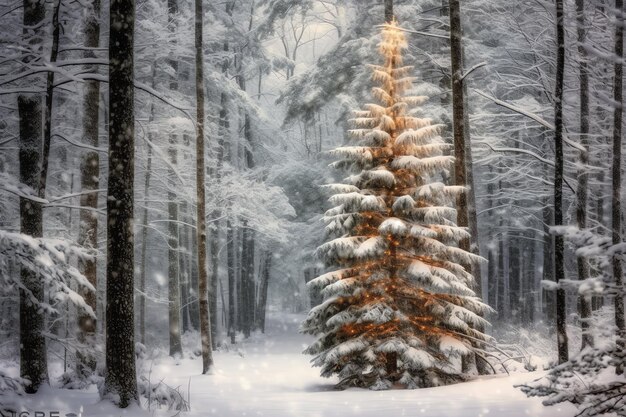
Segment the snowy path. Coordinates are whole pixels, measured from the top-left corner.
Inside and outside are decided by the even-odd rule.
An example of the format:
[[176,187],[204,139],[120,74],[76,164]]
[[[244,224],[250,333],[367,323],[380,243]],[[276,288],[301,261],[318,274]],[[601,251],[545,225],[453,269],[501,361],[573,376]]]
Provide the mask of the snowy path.
[[[212,375],[198,375],[201,365],[200,360],[184,360],[178,365],[168,358],[153,364],[151,378],[153,382],[163,379],[169,386],[179,386],[186,393],[189,382],[191,387],[191,417],[200,416],[337,417],[359,416],[372,417],[426,416],[431,417],[524,417],[570,417],[576,414],[574,406],[544,407],[537,398],[529,399],[512,385],[536,378],[539,374],[518,374],[507,377],[493,377],[451,386],[417,390],[398,390],[379,392],[356,389],[337,391],[332,389],[333,382],[318,376],[318,370],[310,367],[309,358],[299,354],[309,339],[296,333],[298,317],[287,317],[281,322],[272,319],[267,339],[252,341],[243,346],[242,351],[217,353],[215,357],[216,365]],[[88,392],[77,392],[54,390],[29,398],[26,404],[33,410],[49,409],[53,406],[63,411],[77,412],[82,404],[84,417],[122,415],[152,415],[140,410],[114,410],[111,405],[99,403],[95,389]],[[157,415],[170,416],[176,413],[161,411]]]

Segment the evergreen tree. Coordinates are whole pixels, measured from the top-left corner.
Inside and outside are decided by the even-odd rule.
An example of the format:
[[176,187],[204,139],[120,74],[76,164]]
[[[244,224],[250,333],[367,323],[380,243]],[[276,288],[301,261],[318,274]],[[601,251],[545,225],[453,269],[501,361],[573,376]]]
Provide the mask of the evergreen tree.
[[333,239],[319,247],[317,253],[326,263],[336,269],[311,281],[308,286],[320,289],[325,299],[322,304],[312,309],[302,326],[303,332],[320,336],[305,352],[316,356],[312,363],[321,367],[323,376],[340,375],[340,387],[355,386],[385,389],[397,382],[408,388],[432,386],[463,380],[460,357],[476,350],[475,343],[488,337],[476,329],[488,324],[481,316],[489,308],[470,290],[475,278],[461,265],[469,265],[481,259],[457,247],[460,240],[468,238],[468,230],[455,225],[456,210],[450,205],[465,188],[457,186],[448,186],[436,181],[437,175],[454,165],[454,157],[442,155],[447,146],[439,136],[441,126],[431,124],[431,120],[412,116],[426,97],[409,95],[414,79],[409,74],[413,67],[402,65],[402,52],[407,46],[404,34],[395,21],[384,26],[379,50],[384,60],[383,66],[373,66],[373,78],[379,85],[373,89],[373,95],[382,104],[367,104],[364,110],[356,112],[355,129],[350,132],[356,144],[335,149],[332,154],[342,158],[332,166],[350,168],[354,173],[344,183],[328,186],[335,193],[329,201],[336,206],[325,213],[326,231]]

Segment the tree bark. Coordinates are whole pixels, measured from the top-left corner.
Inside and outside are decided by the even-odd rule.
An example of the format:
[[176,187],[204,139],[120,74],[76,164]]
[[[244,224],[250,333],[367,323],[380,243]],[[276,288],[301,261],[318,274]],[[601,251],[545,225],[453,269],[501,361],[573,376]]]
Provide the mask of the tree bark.
[[230,220],[227,223],[227,245],[228,253],[227,257],[228,279],[228,336],[229,334],[231,344],[236,344],[236,331],[235,314],[236,310],[235,301],[236,297],[235,290],[235,252],[236,248],[235,241],[235,236]]
[[238,244],[236,245],[235,258],[236,289],[235,293],[237,298],[236,308],[237,306],[236,329],[243,332],[244,310],[245,303],[244,300],[244,286],[245,288],[244,277],[243,257],[244,251],[244,240],[245,236],[243,228],[239,227],[234,229],[234,234]]
[[[55,72],[49,71],[46,77],[46,93],[43,138],[43,156],[41,166],[39,185],[39,193],[40,198],[45,198],[49,160],[49,156],[51,145],[51,130],[53,103],[54,83],[54,78]],[[59,17],[61,2],[62,1],[58,0],[53,9],[52,25],[53,35],[50,58],[50,63],[55,63],[57,59],[59,46]]]
[[[543,275],[542,279],[545,281],[555,281],[554,268],[554,235],[550,233],[550,226],[553,222],[554,216],[553,208],[549,206],[549,200],[547,196],[543,201],[544,207],[542,211],[543,217]],[[542,309],[544,318],[548,322],[552,322],[556,320],[555,291],[551,289],[542,289]]]
[[393,0],[383,0],[384,2],[384,18],[386,23],[391,23],[394,19],[393,4]]
[[[576,215],[578,228],[582,231],[586,228],[587,216],[588,184],[588,174],[589,154],[588,150],[589,118],[590,109],[589,104],[589,76],[587,66],[587,53],[583,43],[586,36],[584,9],[584,0],[576,0],[577,28],[579,62],[580,96],[580,144],[586,149],[580,153],[581,168],[578,173],[578,183],[576,193],[577,200]],[[590,332],[591,300],[589,295],[581,294],[578,299],[578,310],[581,322],[582,334],[581,350],[588,346],[593,346],[593,338]],[[582,256],[578,256],[577,263],[578,280],[583,281],[589,277],[589,267],[586,259]]]
[[[454,170],[455,180],[455,184],[461,186],[467,186],[466,151],[466,141],[465,108],[463,74],[462,30],[461,28],[460,5],[459,0],[449,0],[450,28],[450,47],[452,82],[453,120],[453,132],[455,159]],[[459,195],[456,206],[457,214],[457,226],[469,228],[467,191]],[[459,247],[466,251],[470,251],[470,239],[464,239],[459,242]],[[467,265],[466,269],[471,271],[471,266]]]
[[106,340],[106,363],[105,392],[119,396],[119,406],[123,408],[138,401],[135,362],[134,327],[134,244],[133,239],[134,179],[134,46],[135,0],[112,0],[110,4],[109,79],[109,172],[107,206],[107,275]]
[[[180,284],[181,300],[181,304],[182,331],[183,333],[192,329],[193,327],[191,320],[190,307],[190,270],[191,262],[189,254],[190,249],[189,242],[190,228],[186,225],[180,229],[179,236],[179,246],[181,250],[179,254],[179,265],[181,281]],[[191,224],[189,217],[188,203],[182,200],[180,211],[182,221]],[[185,144],[189,143],[186,139]]]
[[[623,57],[624,13],[623,0],[615,0],[616,14],[614,57],[615,55],[613,94],[614,105],[613,130],[613,155],[612,178],[612,244],[616,245],[622,242],[621,235],[621,180],[622,142],[623,98],[623,66],[622,61]],[[624,314],[624,302],[623,273],[620,255],[616,253],[613,257],[612,264],[613,274],[616,290],[614,301],[615,317],[619,350],[623,351],[626,346],[625,333],[626,324]],[[622,365],[617,365],[616,374],[622,374],[624,370]]]
[[[197,259],[197,235],[196,231],[197,223],[194,216],[190,212],[189,220],[191,224],[195,226],[193,231],[188,235],[188,248],[196,248],[196,250],[190,250],[189,259],[190,264],[189,267],[189,282],[190,288],[197,290],[199,285],[198,276],[199,269]],[[197,330],[200,330],[199,296],[195,290],[194,292],[195,299],[191,302],[189,302],[189,306],[190,322],[192,327]]]
[[[468,175],[468,160],[471,161],[470,152],[467,141],[469,134],[468,115],[466,111],[466,100],[465,96],[466,90],[463,78],[463,54],[460,0],[449,0],[451,76],[452,86],[453,132],[455,159],[454,169],[455,173],[455,185],[467,187],[472,187],[473,175]],[[457,226],[470,228],[469,217],[470,210],[468,198],[474,198],[474,193],[468,189],[459,195],[456,206],[457,212]],[[473,288],[479,296],[482,296],[482,279],[480,275],[480,269],[478,265],[466,265],[465,269],[474,274],[475,280]],[[472,251],[469,239],[462,239],[459,243],[459,247],[468,252]],[[477,225],[473,226],[471,232],[477,234]],[[486,373],[486,369],[483,369],[481,361],[479,372]],[[476,219],[476,212],[473,208],[474,222]],[[475,243],[478,236],[473,236]],[[477,250],[477,243],[473,249]],[[469,362],[476,363],[475,359]]]
[[[168,303],[169,333],[169,356],[181,356],[182,352],[180,316],[181,305],[180,284],[179,246],[178,205],[176,190],[176,178],[174,168],[177,164],[177,134],[171,133],[169,139],[169,154],[171,165],[168,169],[169,188],[168,193],[168,260],[169,264],[168,273]],[[176,16],[178,12],[177,0],[168,0],[168,27],[173,38],[176,33]],[[170,80],[169,87],[171,91],[178,91],[178,63],[177,59],[171,59],[169,63],[173,70],[174,75]],[[173,49],[177,48],[175,38],[171,41]]]
[[[188,250],[187,242],[188,236],[188,229],[186,225],[179,229],[179,253],[180,289],[180,299],[181,305],[180,309],[181,321],[181,332],[183,333],[191,329],[189,315],[189,285],[188,262],[187,256]],[[180,207],[179,219],[180,218],[182,222],[189,222],[186,215],[187,211],[187,203],[183,200]]]
[[[150,130],[148,133],[149,144],[147,144],[146,168],[144,179],[144,205],[142,217],[142,230],[141,228],[142,243],[140,257],[141,270],[138,284],[139,314],[138,320],[139,325],[140,344],[146,345],[145,330],[146,302],[147,264],[147,250],[148,234],[149,212],[148,208],[149,204],[151,173],[152,175],[152,143],[153,135]],[[156,63],[152,64],[152,88],[155,88],[156,76]],[[154,118],[154,103],[151,103],[150,110],[149,123],[153,122]]]
[[[85,94],[83,104],[83,140],[85,144],[96,148],[99,143],[99,116],[100,82],[91,80],[85,82]],[[82,156],[81,171],[81,189],[80,206],[93,209],[98,207],[98,193],[94,191],[99,188],[99,152],[89,150]],[[88,210],[80,210],[80,219],[78,243],[82,246],[97,249],[98,220],[94,213]],[[101,0],[93,0],[91,9],[87,14],[85,24],[85,48],[95,48],[99,47]],[[83,313],[79,315],[78,322],[79,329],[77,338],[80,342],[91,346],[95,346],[96,321],[91,317]],[[81,271],[92,285],[97,289],[97,264],[96,259],[88,259],[80,261]],[[80,353],[77,356],[77,369],[79,373],[85,375],[94,371],[96,366],[96,358]],[[87,304],[96,312],[97,308],[96,292],[81,290],[81,294]],[[98,67],[92,65],[85,67],[88,71],[96,73]],[[85,53],[85,58],[92,58],[96,56],[91,50]]]
[[[498,282],[496,264],[496,251],[495,246],[496,236],[494,236],[494,228],[489,228],[488,242],[493,242],[487,249],[488,253],[487,288],[487,297],[486,299],[489,305],[497,311],[498,306],[497,301],[497,288]],[[488,182],[487,187],[488,211],[487,215],[489,224],[494,224],[494,216],[493,212],[494,202],[494,196],[495,186],[493,182]],[[491,165],[488,166],[489,178],[493,178],[493,169]]]
[[213,363],[211,334],[210,329],[210,314],[208,302],[207,246],[205,186],[205,165],[204,130],[205,114],[203,64],[203,9],[202,0],[195,0],[195,59],[196,81],[196,165],[197,207],[197,247],[199,312],[203,366],[202,374],[208,373]]
[[[32,302],[25,290],[20,289],[20,376],[32,382],[26,388],[27,393],[36,393],[41,385],[48,382],[48,376],[45,338],[42,333],[45,327],[45,315],[36,304]],[[19,153],[20,167],[20,182],[36,190],[39,183],[39,169],[41,161],[42,125],[42,102],[41,97],[35,95],[31,96],[20,95],[18,99],[18,103],[20,139]],[[21,233],[34,237],[42,237],[43,233],[42,214],[42,204],[24,197],[20,198]],[[44,302],[44,287],[40,276],[32,270],[22,267],[21,272],[21,279],[24,286],[38,302]]]
[[[46,343],[43,334],[46,316],[29,298],[25,290],[20,290],[19,316],[20,320],[20,376],[30,381],[25,392],[36,393],[40,386],[48,382]],[[41,148],[42,144],[42,97],[37,94],[20,94],[18,98],[19,132],[20,140],[19,150],[20,172],[20,182],[41,193],[40,181],[42,158]],[[42,22],[45,16],[45,2],[38,0],[23,0],[23,35],[25,42],[29,44],[35,54],[41,53],[43,38]],[[42,203],[20,197],[20,232],[35,237],[43,237]],[[38,274],[22,266],[21,271],[21,279],[24,286],[38,302],[44,301],[44,290],[42,281]]]
[[[565,51],[564,10],[563,0],[556,0],[556,25],[557,57],[555,91],[555,162],[554,197],[554,226],[563,226],[563,214],[562,199],[564,172],[563,139],[564,122],[563,117],[563,99]],[[568,343],[566,327],[566,300],[564,288],[557,287],[556,294],[556,315],[558,358],[559,364],[568,361]],[[564,236],[560,233],[555,236],[555,280],[557,284],[565,278],[564,259]]]
[[247,260],[248,264],[248,294],[247,298],[249,307],[248,308],[248,319],[251,328],[254,328],[256,321],[256,292],[255,255],[256,231],[250,227],[248,234],[248,239],[249,239]]
[[[168,228],[168,260],[169,264],[168,271],[168,307],[169,329],[169,356],[178,356],[182,355],[182,349],[180,325],[181,319],[180,315],[181,305],[179,266],[179,237],[178,216],[178,205],[176,194],[172,191],[174,186],[173,174],[170,167],[170,190],[168,193],[168,215],[169,219]],[[170,156],[172,165],[176,163],[176,151],[174,147],[170,147]]]
[[221,214],[218,210],[211,213],[212,222],[208,227],[208,239],[210,247],[210,264],[211,266],[209,270],[209,287],[208,294],[211,319],[210,325],[211,337],[211,348],[216,351],[217,347],[217,333],[218,329],[217,322],[217,287],[219,271],[219,258],[220,222],[217,220]]
[[251,333],[251,328],[250,311],[252,307],[249,298],[251,281],[250,280],[249,247],[251,242],[250,235],[250,230],[247,225],[247,221],[244,221],[242,229],[241,281],[241,297],[240,297],[242,304],[242,328],[245,338],[249,337]]
[[264,260],[262,268],[262,274],[259,292],[258,311],[257,315],[258,321],[258,326],[262,333],[265,333],[266,314],[267,308],[268,292],[272,259],[272,255],[269,251],[265,251],[263,258]]

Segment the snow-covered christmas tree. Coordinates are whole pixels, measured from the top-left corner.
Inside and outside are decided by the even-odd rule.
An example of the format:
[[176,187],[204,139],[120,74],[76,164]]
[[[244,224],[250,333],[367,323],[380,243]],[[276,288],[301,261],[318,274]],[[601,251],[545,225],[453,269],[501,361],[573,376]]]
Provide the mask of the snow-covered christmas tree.
[[329,185],[334,194],[330,200],[335,207],[325,212],[326,227],[330,240],[318,248],[318,255],[333,269],[310,282],[309,286],[322,292],[325,302],[312,309],[302,326],[302,331],[320,337],[304,352],[315,356],[313,364],[321,367],[323,376],[339,375],[341,387],[355,386],[386,389],[398,384],[410,388],[432,386],[463,380],[461,357],[476,353],[476,346],[488,338],[480,330],[488,324],[482,317],[488,309],[471,289],[475,278],[463,267],[475,261],[477,256],[459,249],[458,242],[468,236],[467,230],[455,225],[456,211],[451,204],[464,187],[445,185],[438,181],[442,172],[453,166],[454,158],[443,154],[448,146],[439,136],[441,126],[431,124],[431,120],[413,116],[427,97],[411,95],[414,78],[410,76],[413,67],[402,65],[402,52],[407,46],[404,34],[396,23],[384,25],[379,49],[385,64],[373,67],[373,79],[377,84],[372,93],[380,104],[367,104],[364,110],[356,112],[352,134],[354,145],[337,148],[332,153],[341,159],[332,166],[351,169],[352,173],[343,184]]

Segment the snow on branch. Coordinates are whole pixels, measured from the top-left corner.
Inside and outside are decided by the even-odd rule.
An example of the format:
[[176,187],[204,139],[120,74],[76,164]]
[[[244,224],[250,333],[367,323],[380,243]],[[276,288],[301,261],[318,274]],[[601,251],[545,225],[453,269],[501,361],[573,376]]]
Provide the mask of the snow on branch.
[[72,288],[76,285],[89,291],[95,292],[95,288],[77,268],[71,265],[70,260],[73,256],[83,260],[95,257],[94,252],[75,245],[65,240],[48,238],[34,238],[28,235],[0,230],[0,280],[7,286],[15,285],[23,291],[30,301],[50,313],[57,312],[53,305],[37,300],[21,281],[19,274],[10,274],[6,272],[9,266],[9,262],[14,261],[21,267],[35,272],[49,292],[51,301],[58,302],[70,302],[90,315],[95,318],[95,314],[92,309],[85,301],[81,295]]
[[[553,131],[555,130],[554,125],[550,123],[536,114],[528,111],[512,104],[506,102],[493,97],[488,94],[481,91],[477,89],[474,89],[475,92],[483,97],[488,99],[498,105],[520,114],[525,116],[535,121],[541,125]],[[574,142],[567,138],[564,138],[565,142],[570,146],[582,152],[586,152],[586,149],[582,146]]]

